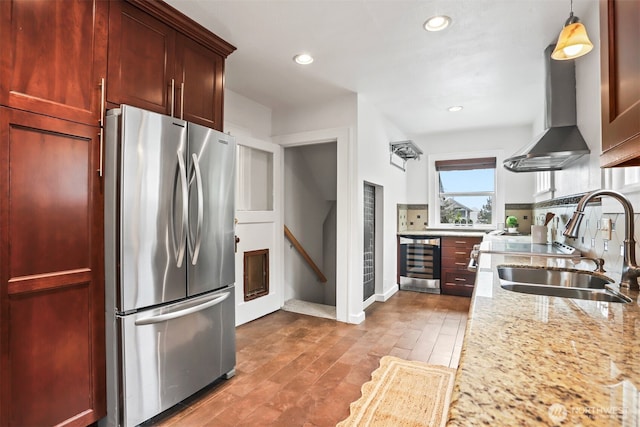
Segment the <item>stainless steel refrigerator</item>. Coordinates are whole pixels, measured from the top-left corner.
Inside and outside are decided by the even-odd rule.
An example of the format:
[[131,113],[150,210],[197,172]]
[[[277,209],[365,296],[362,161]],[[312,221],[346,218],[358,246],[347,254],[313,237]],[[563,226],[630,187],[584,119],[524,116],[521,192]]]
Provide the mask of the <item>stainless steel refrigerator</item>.
[[105,271],[106,287],[107,387],[108,415],[102,425],[133,427],[173,406],[219,378],[232,376],[235,371],[234,230],[235,144],[233,137],[192,123],[129,106],[124,105],[107,113],[105,135]]

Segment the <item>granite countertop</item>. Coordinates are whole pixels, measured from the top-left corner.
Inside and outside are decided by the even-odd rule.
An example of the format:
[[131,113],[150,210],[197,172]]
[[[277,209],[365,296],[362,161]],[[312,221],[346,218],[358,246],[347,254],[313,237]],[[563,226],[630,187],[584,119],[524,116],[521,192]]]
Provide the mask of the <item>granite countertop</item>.
[[397,234],[399,235],[418,236],[461,236],[480,237],[484,237],[489,230],[481,230],[462,227],[458,229],[453,228],[451,229],[428,229],[417,231],[413,230],[398,231]]
[[[640,354],[640,310],[637,292],[621,291],[633,299],[630,304],[611,303],[524,294],[501,289],[495,266],[502,264],[521,264],[543,266],[574,267],[572,260],[531,256],[481,253],[477,277],[449,414],[448,426],[490,425],[495,426],[519,425],[528,426],[569,425],[594,426],[639,425]],[[590,269],[590,264],[582,262],[578,268]]]

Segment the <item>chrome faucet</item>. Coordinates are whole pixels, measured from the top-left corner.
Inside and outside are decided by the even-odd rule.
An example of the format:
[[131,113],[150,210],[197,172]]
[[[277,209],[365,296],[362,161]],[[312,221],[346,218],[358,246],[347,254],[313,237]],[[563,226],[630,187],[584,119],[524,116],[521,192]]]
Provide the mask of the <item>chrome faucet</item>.
[[594,198],[600,196],[609,196],[619,201],[622,205],[624,209],[625,221],[625,230],[623,248],[623,262],[621,280],[620,286],[628,288],[632,290],[639,290],[640,288],[637,280],[640,275],[640,267],[636,264],[634,232],[634,213],[633,208],[629,200],[622,194],[615,191],[602,189],[591,192],[585,195],[579,202],[573,215],[567,224],[563,234],[565,237],[577,238],[579,227],[584,214],[584,210],[587,203]]

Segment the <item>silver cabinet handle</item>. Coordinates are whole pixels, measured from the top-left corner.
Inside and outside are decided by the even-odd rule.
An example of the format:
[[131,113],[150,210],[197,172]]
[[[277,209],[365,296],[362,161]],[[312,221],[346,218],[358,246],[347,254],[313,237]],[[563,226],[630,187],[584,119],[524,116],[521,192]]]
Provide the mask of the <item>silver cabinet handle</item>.
[[[191,259],[192,265],[196,265],[198,259],[202,238],[202,229],[204,212],[204,201],[201,172],[200,169],[197,154],[192,153],[193,168],[194,170],[198,201],[197,204],[197,221],[195,237],[195,243],[192,250],[190,245],[190,248],[192,260]],[[191,236],[190,231],[188,236]]]
[[175,203],[175,189],[173,195],[171,213],[172,234],[174,251],[176,259],[176,265],[179,269],[183,263],[186,247],[186,240],[185,235],[187,231],[188,203],[188,191],[185,161],[179,150],[177,153],[178,162],[177,163],[182,197],[182,220],[180,237],[176,239],[175,230],[175,221],[174,217]]
[[180,110],[180,119],[183,120],[184,112],[184,86],[185,88],[184,80],[181,84],[181,91]]
[[214,299],[193,307],[163,314],[155,316],[151,316],[136,320],[134,325],[138,326],[154,324],[178,318],[186,316],[203,310],[218,304],[227,299],[231,293],[226,292],[225,293]]
[[99,140],[99,147],[100,151],[99,156],[99,168],[98,173],[99,177],[103,177],[103,160],[104,138],[104,132],[105,110],[105,91],[106,87],[105,82],[105,78],[101,78],[100,86],[101,88],[100,113],[100,119],[99,126],[100,124]]
[[170,112],[170,116],[174,117],[174,113],[175,95],[175,79],[171,79],[171,101]]

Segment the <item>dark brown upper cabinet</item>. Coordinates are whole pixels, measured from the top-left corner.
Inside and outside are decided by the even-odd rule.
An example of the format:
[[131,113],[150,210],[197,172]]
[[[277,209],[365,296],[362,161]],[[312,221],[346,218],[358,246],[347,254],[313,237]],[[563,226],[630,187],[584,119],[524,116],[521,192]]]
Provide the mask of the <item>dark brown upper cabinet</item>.
[[109,58],[107,98],[111,107],[127,104],[180,118],[219,130],[223,128],[223,104],[224,60],[235,48],[164,3],[134,0],[129,2],[119,1],[111,3],[109,26]]
[[640,50],[637,45],[640,38],[640,2],[621,0],[600,0],[601,56],[601,101],[602,123],[602,142],[601,167],[640,166]]
[[180,96],[176,101],[177,110],[174,115],[188,121],[201,124],[215,129],[222,130],[224,57],[206,48],[200,44],[180,34],[176,44],[176,67],[175,74]]
[[174,99],[171,90],[175,49],[175,33],[172,28],[128,3],[116,2],[110,8],[107,99],[110,103],[131,105],[164,114],[170,114]]
[[109,2],[100,0],[88,1],[83,0],[53,1],[14,0],[0,2],[0,92],[0,104],[10,107],[97,126],[100,119],[101,80],[106,77],[107,25]]

